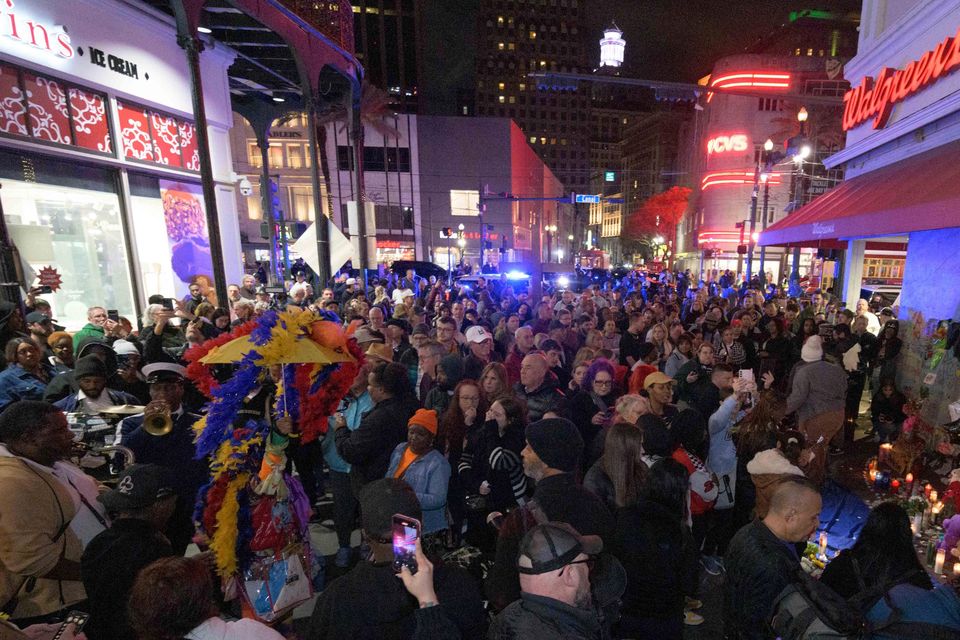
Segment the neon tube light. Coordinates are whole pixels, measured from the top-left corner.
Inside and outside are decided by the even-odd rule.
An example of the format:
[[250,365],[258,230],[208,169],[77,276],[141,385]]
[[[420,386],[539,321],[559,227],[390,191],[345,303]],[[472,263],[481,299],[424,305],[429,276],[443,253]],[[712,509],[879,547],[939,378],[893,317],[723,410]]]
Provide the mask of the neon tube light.
[[[701,182],[701,191],[705,191],[709,187],[726,184],[734,184],[738,185],[753,184],[755,177],[755,169],[746,169],[737,171],[722,171],[710,172],[704,175]],[[773,172],[768,175],[768,184],[775,185],[781,184],[781,174],[777,172]]]

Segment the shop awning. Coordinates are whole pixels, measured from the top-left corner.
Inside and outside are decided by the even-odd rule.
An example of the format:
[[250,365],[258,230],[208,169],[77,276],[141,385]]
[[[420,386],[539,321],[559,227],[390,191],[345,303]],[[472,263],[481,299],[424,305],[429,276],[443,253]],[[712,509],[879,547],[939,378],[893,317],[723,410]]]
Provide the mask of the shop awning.
[[960,142],[953,142],[846,181],[762,232],[758,244],[768,246],[907,233],[914,231],[960,226],[960,165],[956,161],[960,153]]

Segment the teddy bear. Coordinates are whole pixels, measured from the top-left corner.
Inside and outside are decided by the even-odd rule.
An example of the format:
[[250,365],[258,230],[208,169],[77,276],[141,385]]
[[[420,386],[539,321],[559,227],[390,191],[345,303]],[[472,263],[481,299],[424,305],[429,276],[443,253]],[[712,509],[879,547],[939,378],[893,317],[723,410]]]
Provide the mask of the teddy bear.
[[960,539],[960,513],[943,521],[945,536],[937,548],[946,550],[955,557],[960,558],[960,551],[957,547],[957,544]]
[[947,490],[944,497],[949,496],[953,499],[954,512],[960,514],[960,467],[951,471],[947,484]]

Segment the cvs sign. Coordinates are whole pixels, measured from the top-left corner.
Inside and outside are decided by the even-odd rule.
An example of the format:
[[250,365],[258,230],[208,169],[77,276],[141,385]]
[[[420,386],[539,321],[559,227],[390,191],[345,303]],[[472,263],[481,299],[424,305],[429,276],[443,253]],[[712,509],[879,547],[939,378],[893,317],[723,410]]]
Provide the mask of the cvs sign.
[[718,136],[708,141],[707,146],[707,154],[721,153],[733,151],[738,152],[746,151],[748,147],[748,137],[744,134],[735,134],[727,136]]

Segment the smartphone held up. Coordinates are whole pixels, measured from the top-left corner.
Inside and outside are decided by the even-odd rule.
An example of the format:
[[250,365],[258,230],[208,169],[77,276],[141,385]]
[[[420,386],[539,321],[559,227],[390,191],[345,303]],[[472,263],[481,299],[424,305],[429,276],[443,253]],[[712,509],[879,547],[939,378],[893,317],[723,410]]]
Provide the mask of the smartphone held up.
[[412,574],[417,574],[416,545],[421,533],[421,524],[417,519],[400,514],[395,514],[392,518],[392,539],[394,560],[393,561],[393,571],[399,574],[405,565]]

